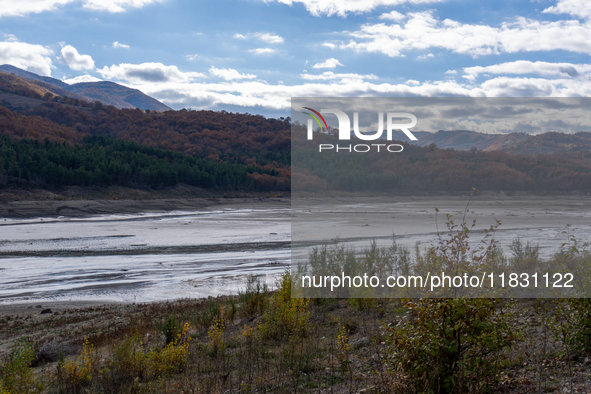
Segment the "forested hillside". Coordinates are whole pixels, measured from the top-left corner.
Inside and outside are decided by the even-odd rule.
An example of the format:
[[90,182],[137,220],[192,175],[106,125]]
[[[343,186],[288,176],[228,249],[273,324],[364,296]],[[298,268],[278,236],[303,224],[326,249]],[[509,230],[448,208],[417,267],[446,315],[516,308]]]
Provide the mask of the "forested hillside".
[[[157,148],[182,154],[175,159],[182,157],[200,160],[199,168],[205,163],[223,163],[240,166],[249,180],[243,182],[221,181],[202,185],[188,180],[178,172],[178,181],[205,187],[265,190],[289,190],[290,138],[290,128],[289,121],[266,119],[261,116],[209,111],[168,111],[164,113],[125,109],[121,110],[96,102],[91,104],[75,99],[45,95],[28,85],[18,86],[7,84],[11,95],[1,95],[0,118],[0,129],[3,135],[18,140],[29,139],[43,142],[43,147],[58,145],[63,149],[78,149],[75,145],[88,144],[88,136],[109,136],[112,142],[117,140],[134,142],[144,147]],[[79,184],[70,180],[58,181],[61,177],[44,177],[37,185],[62,185]],[[5,184],[14,176],[14,163],[9,169],[7,162],[16,163],[5,158],[3,172]],[[176,183],[171,181],[147,182],[135,179],[137,184],[166,185]],[[97,184],[95,178],[89,184]],[[16,161],[20,167],[24,163]]]
[[[203,159],[121,140],[116,140],[106,136],[85,136],[83,145],[54,144],[46,140],[43,144],[37,140],[24,139],[17,141],[5,135],[0,137],[0,168],[5,168],[0,177],[0,184],[40,186],[52,185],[73,186],[108,186],[115,185],[133,187],[150,187],[158,189],[168,186],[174,186],[181,182],[189,185],[202,187],[238,190],[255,190],[256,186],[253,178],[247,176],[256,172],[265,172],[260,168],[233,163]],[[270,175],[276,174],[270,170]]]

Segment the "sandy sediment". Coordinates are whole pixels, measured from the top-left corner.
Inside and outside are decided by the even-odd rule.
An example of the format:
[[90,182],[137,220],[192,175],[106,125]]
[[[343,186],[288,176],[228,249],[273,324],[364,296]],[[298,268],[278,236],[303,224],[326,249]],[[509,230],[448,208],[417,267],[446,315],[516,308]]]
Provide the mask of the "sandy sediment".
[[9,304],[0,303],[0,316],[13,315],[17,315],[23,317],[29,317],[27,316],[43,318],[46,317],[41,312],[50,308],[51,314],[60,313],[70,310],[77,309],[90,308],[102,306],[116,306],[127,305],[128,303],[114,301],[90,301],[76,300],[74,301],[49,301],[25,302]]
[[290,198],[274,198],[256,197],[252,198],[191,198],[140,200],[83,200],[61,201],[57,200],[25,201],[16,201],[0,204],[0,218],[24,218],[65,216],[70,217],[84,217],[108,214],[133,214],[149,212],[186,211],[196,211],[220,208],[246,209],[251,208],[288,208],[290,204]]

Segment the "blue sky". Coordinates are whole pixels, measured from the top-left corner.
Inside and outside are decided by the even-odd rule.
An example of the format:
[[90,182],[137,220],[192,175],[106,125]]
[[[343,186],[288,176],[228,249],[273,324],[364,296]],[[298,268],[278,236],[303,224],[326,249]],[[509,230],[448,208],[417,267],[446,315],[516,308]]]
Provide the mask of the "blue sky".
[[0,64],[6,63],[71,83],[78,81],[109,80],[142,90],[173,108],[209,109],[256,113],[275,117],[288,115],[291,96],[472,96],[477,97],[518,96],[591,96],[591,3],[587,0],[492,1],[441,0],[229,0],[207,1],[163,0],[0,0]]

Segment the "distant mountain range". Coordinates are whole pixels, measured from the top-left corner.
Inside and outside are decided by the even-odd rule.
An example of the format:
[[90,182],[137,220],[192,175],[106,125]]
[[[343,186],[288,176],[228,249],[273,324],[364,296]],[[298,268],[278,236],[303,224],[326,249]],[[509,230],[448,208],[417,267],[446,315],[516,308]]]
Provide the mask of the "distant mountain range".
[[90,102],[98,101],[106,105],[112,105],[119,109],[128,108],[135,108],[163,111],[172,110],[168,106],[149,96],[136,89],[132,89],[112,82],[103,81],[97,82],[83,82],[70,85],[57,79],[38,75],[10,65],[0,65],[0,72],[17,76],[25,79],[31,84],[36,86],[35,90],[46,93],[47,92],[60,96],[65,96]]
[[530,135],[523,133],[497,134],[486,134],[464,130],[441,130],[435,133],[425,132],[413,132],[419,141],[412,141],[413,144],[420,146],[427,146],[434,144],[439,148],[444,149],[469,150],[473,148],[483,151],[502,151],[512,154],[530,155],[547,154],[558,152],[568,152],[589,151],[591,147],[591,132],[583,131],[571,134],[552,132],[536,135]]

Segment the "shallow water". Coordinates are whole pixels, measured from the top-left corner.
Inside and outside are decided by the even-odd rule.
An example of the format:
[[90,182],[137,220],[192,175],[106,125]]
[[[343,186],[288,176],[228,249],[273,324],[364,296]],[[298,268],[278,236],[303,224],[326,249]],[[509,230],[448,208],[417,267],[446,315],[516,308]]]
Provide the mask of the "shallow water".
[[235,293],[243,285],[248,274],[260,275],[271,285],[276,275],[284,270],[290,261],[290,226],[288,209],[249,210],[229,210],[133,215],[112,215],[81,219],[56,218],[50,219],[5,220],[0,223],[0,303],[40,301],[94,300],[140,302]]
[[[441,210],[436,219],[440,230],[445,230],[445,213],[454,214],[457,222],[466,204],[465,199],[441,198],[398,198],[395,202],[378,200],[367,202],[309,200],[303,205],[294,204],[293,209],[227,209],[214,211],[154,213],[135,215],[106,215],[82,219],[67,218],[14,220],[7,219],[0,221],[0,305],[21,302],[62,301],[103,301],[143,302],[236,293],[245,286],[247,275],[256,274],[272,286],[277,276],[290,264],[293,220],[293,242],[309,245],[328,242],[337,237],[361,250],[368,245],[368,239],[376,239],[381,246],[391,244],[390,234],[396,233],[398,243],[412,249],[418,241],[423,247],[436,242],[435,206]],[[545,257],[552,256],[567,239],[563,232],[567,223],[580,242],[591,240],[591,203],[589,198],[528,198],[519,199],[483,199],[471,202],[466,221],[478,220],[473,235],[474,241],[483,237],[483,230],[498,219],[502,222],[495,235],[508,256],[510,243],[518,237],[540,245],[540,252]]]

